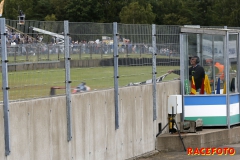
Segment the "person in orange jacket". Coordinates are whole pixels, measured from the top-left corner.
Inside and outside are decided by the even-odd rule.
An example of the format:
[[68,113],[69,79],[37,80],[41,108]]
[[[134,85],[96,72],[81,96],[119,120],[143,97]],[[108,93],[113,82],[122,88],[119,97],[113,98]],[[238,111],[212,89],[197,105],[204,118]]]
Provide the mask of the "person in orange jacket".
[[218,68],[218,75],[217,73],[218,77],[220,77],[221,80],[224,80],[224,65],[220,64],[222,63],[216,62],[214,66],[217,68]]

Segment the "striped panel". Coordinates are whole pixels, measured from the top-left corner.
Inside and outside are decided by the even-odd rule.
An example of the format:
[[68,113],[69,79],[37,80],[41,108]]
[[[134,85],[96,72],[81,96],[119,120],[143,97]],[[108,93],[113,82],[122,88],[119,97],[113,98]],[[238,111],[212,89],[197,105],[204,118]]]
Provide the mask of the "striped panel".
[[184,99],[185,106],[188,105],[225,105],[226,103],[226,96],[185,96]]
[[230,107],[230,116],[239,114],[239,103],[234,103],[236,104],[231,104]]
[[203,126],[223,126],[227,125],[227,120],[226,116],[220,116],[218,117],[185,117],[185,120],[189,120],[196,121],[198,119],[202,119],[203,123]]
[[196,105],[192,106],[188,105],[189,106],[185,106],[185,117],[200,117],[205,116],[209,117],[216,116],[226,116],[226,105]]
[[[226,103],[226,95],[221,95],[205,96],[200,96],[194,95],[196,96],[186,96],[184,97],[184,101],[185,105],[225,105]],[[230,104],[237,103],[239,102],[239,95],[230,95],[229,98],[230,96],[229,100],[230,98]]]
[[230,104],[237,103],[239,103],[239,95],[230,95]]
[[[225,116],[219,116],[217,117],[185,117],[185,120],[191,120],[196,121],[198,119],[202,119],[203,121],[203,126],[222,126],[227,125],[227,117]],[[230,123],[231,125],[236,124],[238,124],[240,121],[240,114],[235,115],[231,116],[230,117]]]
[[[203,120],[203,125],[206,126],[222,126],[227,125],[227,116],[226,99],[226,95],[215,95],[211,96],[185,96],[184,99],[185,120],[196,120],[199,118]],[[229,96],[230,106],[230,124],[238,124],[240,121],[239,99],[239,95],[231,95]]]
[[[193,106],[187,105],[189,106],[185,106],[185,117],[194,117],[205,116],[209,117],[220,116],[227,116],[227,112],[226,105],[191,105]],[[239,103],[235,103],[230,105],[230,116],[234,115],[239,114]]]
[[236,114],[238,115],[230,116],[230,124],[238,124],[240,121],[240,114]]

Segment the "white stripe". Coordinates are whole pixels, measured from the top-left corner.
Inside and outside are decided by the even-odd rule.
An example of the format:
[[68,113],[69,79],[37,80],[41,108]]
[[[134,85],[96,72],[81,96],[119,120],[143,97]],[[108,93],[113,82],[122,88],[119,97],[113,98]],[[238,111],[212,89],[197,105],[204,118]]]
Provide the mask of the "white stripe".
[[233,103],[235,104],[231,104],[230,107],[230,116],[239,114],[239,103]]
[[185,106],[185,117],[207,117],[222,116],[226,116],[226,105],[196,105],[190,106],[192,105],[189,105]]

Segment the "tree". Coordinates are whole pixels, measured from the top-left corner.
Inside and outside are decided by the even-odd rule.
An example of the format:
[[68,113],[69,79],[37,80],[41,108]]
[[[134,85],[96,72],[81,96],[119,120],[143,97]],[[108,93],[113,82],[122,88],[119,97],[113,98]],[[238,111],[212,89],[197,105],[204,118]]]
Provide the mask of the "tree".
[[120,22],[119,14],[122,8],[127,5],[129,4],[129,0],[123,0],[119,1],[113,0],[99,0],[100,7],[102,10],[102,12],[100,22],[109,23],[116,22]]
[[154,20],[156,15],[152,12],[152,7],[148,2],[145,7],[138,4],[140,3],[137,2],[132,2],[127,6],[123,7],[119,15],[120,19],[121,19],[121,23],[139,24],[149,24],[153,23]]
[[14,20],[18,19],[19,10],[22,10],[26,16],[25,20],[54,20],[59,21],[68,20],[74,22],[96,22],[109,23],[116,22],[142,24],[152,24],[165,25],[169,24],[174,25],[190,24],[194,25],[215,26],[240,26],[240,2],[236,0],[123,0],[119,1],[113,0],[5,0],[3,11],[3,17]]
[[180,4],[181,9],[179,9],[178,15],[183,18],[184,18],[189,22],[185,24],[200,25],[201,25],[202,21],[202,14],[199,7],[199,1],[193,0],[182,0],[181,5]]
[[[182,5],[181,0],[150,0],[151,5],[152,3],[153,9],[153,13],[157,14],[156,15],[155,24],[163,24],[165,25],[168,18],[166,17],[168,17],[175,14],[176,15],[178,15],[180,10],[182,9],[181,7]],[[173,22],[169,22],[167,23],[173,24]],[[175,22],[174,24],[176,24]]]
[[100,20],[101,18],[102,13],[102,9],[101,9],[98,1],[96,0],[84,0],[86,1],[78,0],[71,0],[73,1],[69,1],[64,8],[65,12],[65,16],[64,17],[70,21],[77,22],[96,22]]
[[5,1],[4,5],[4,9],[3,16],[8,19],[14,19],[12,20],[18,19],[19,14],[19,10],[22,10],[27,17],[31,17],[32,14],[33,16],[33,10],[32,6],[33,0],[20,0],[22,1],[14,0],[9,0]]
[[184,17],[183,17],[180,15],[174,14],[176,13],[170,13],[172,14],[168,14],[164,15],[163,19],[163,23],[166,25],[182,25],[191,24],[191,22],[188,18]]
[[37,20],[42,20],[40,21],[44,20],[47,15],[49,15],[53,14],[53,7],[52,3],[48,0],[34,0],[33,8],[34,12],[34,14],[30,17],[29,18]]
[[[53,6],[53,10],[56,17],[56,20],[61,21],[65,20],[66,15],[65,13],[66,11],[64,10],[66,5],[70,3],[72,1],[70,0],[50,0],[51,5]],[[77,0],[72,0],[75,1]]]
[[56,21],[56,18],[54,14],[50,14],[52,15],[48,15],[43,19],[46,21]]

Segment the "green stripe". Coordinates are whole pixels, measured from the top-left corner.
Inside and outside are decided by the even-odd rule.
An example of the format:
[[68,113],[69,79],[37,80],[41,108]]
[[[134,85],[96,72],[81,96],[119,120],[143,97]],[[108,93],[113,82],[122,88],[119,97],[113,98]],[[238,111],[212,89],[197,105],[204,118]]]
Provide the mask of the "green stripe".
[[238,114],[236,115],[234,115],[230,117],[230,124],[235,124],[239,122],[240,122],[240,115]]
[[194,121],[198,119],[202,119],[203,121],[203,126],[215,126],[213,125],[219,126],[223,126],[227,125],[226,116],[219,116],[217,117],[185,117],[185,120],[192,120]]
[[[202,119],[203,121],[203,126],[223,126],[227,125],[227,117],[225,116],[217,116],[215,117],[185,117],[185,120],[191,120],[196,121],[198,119]],[[231,116],[230,117],[230,124],[235,124],[240,123],[240,114],[235,115]]]

